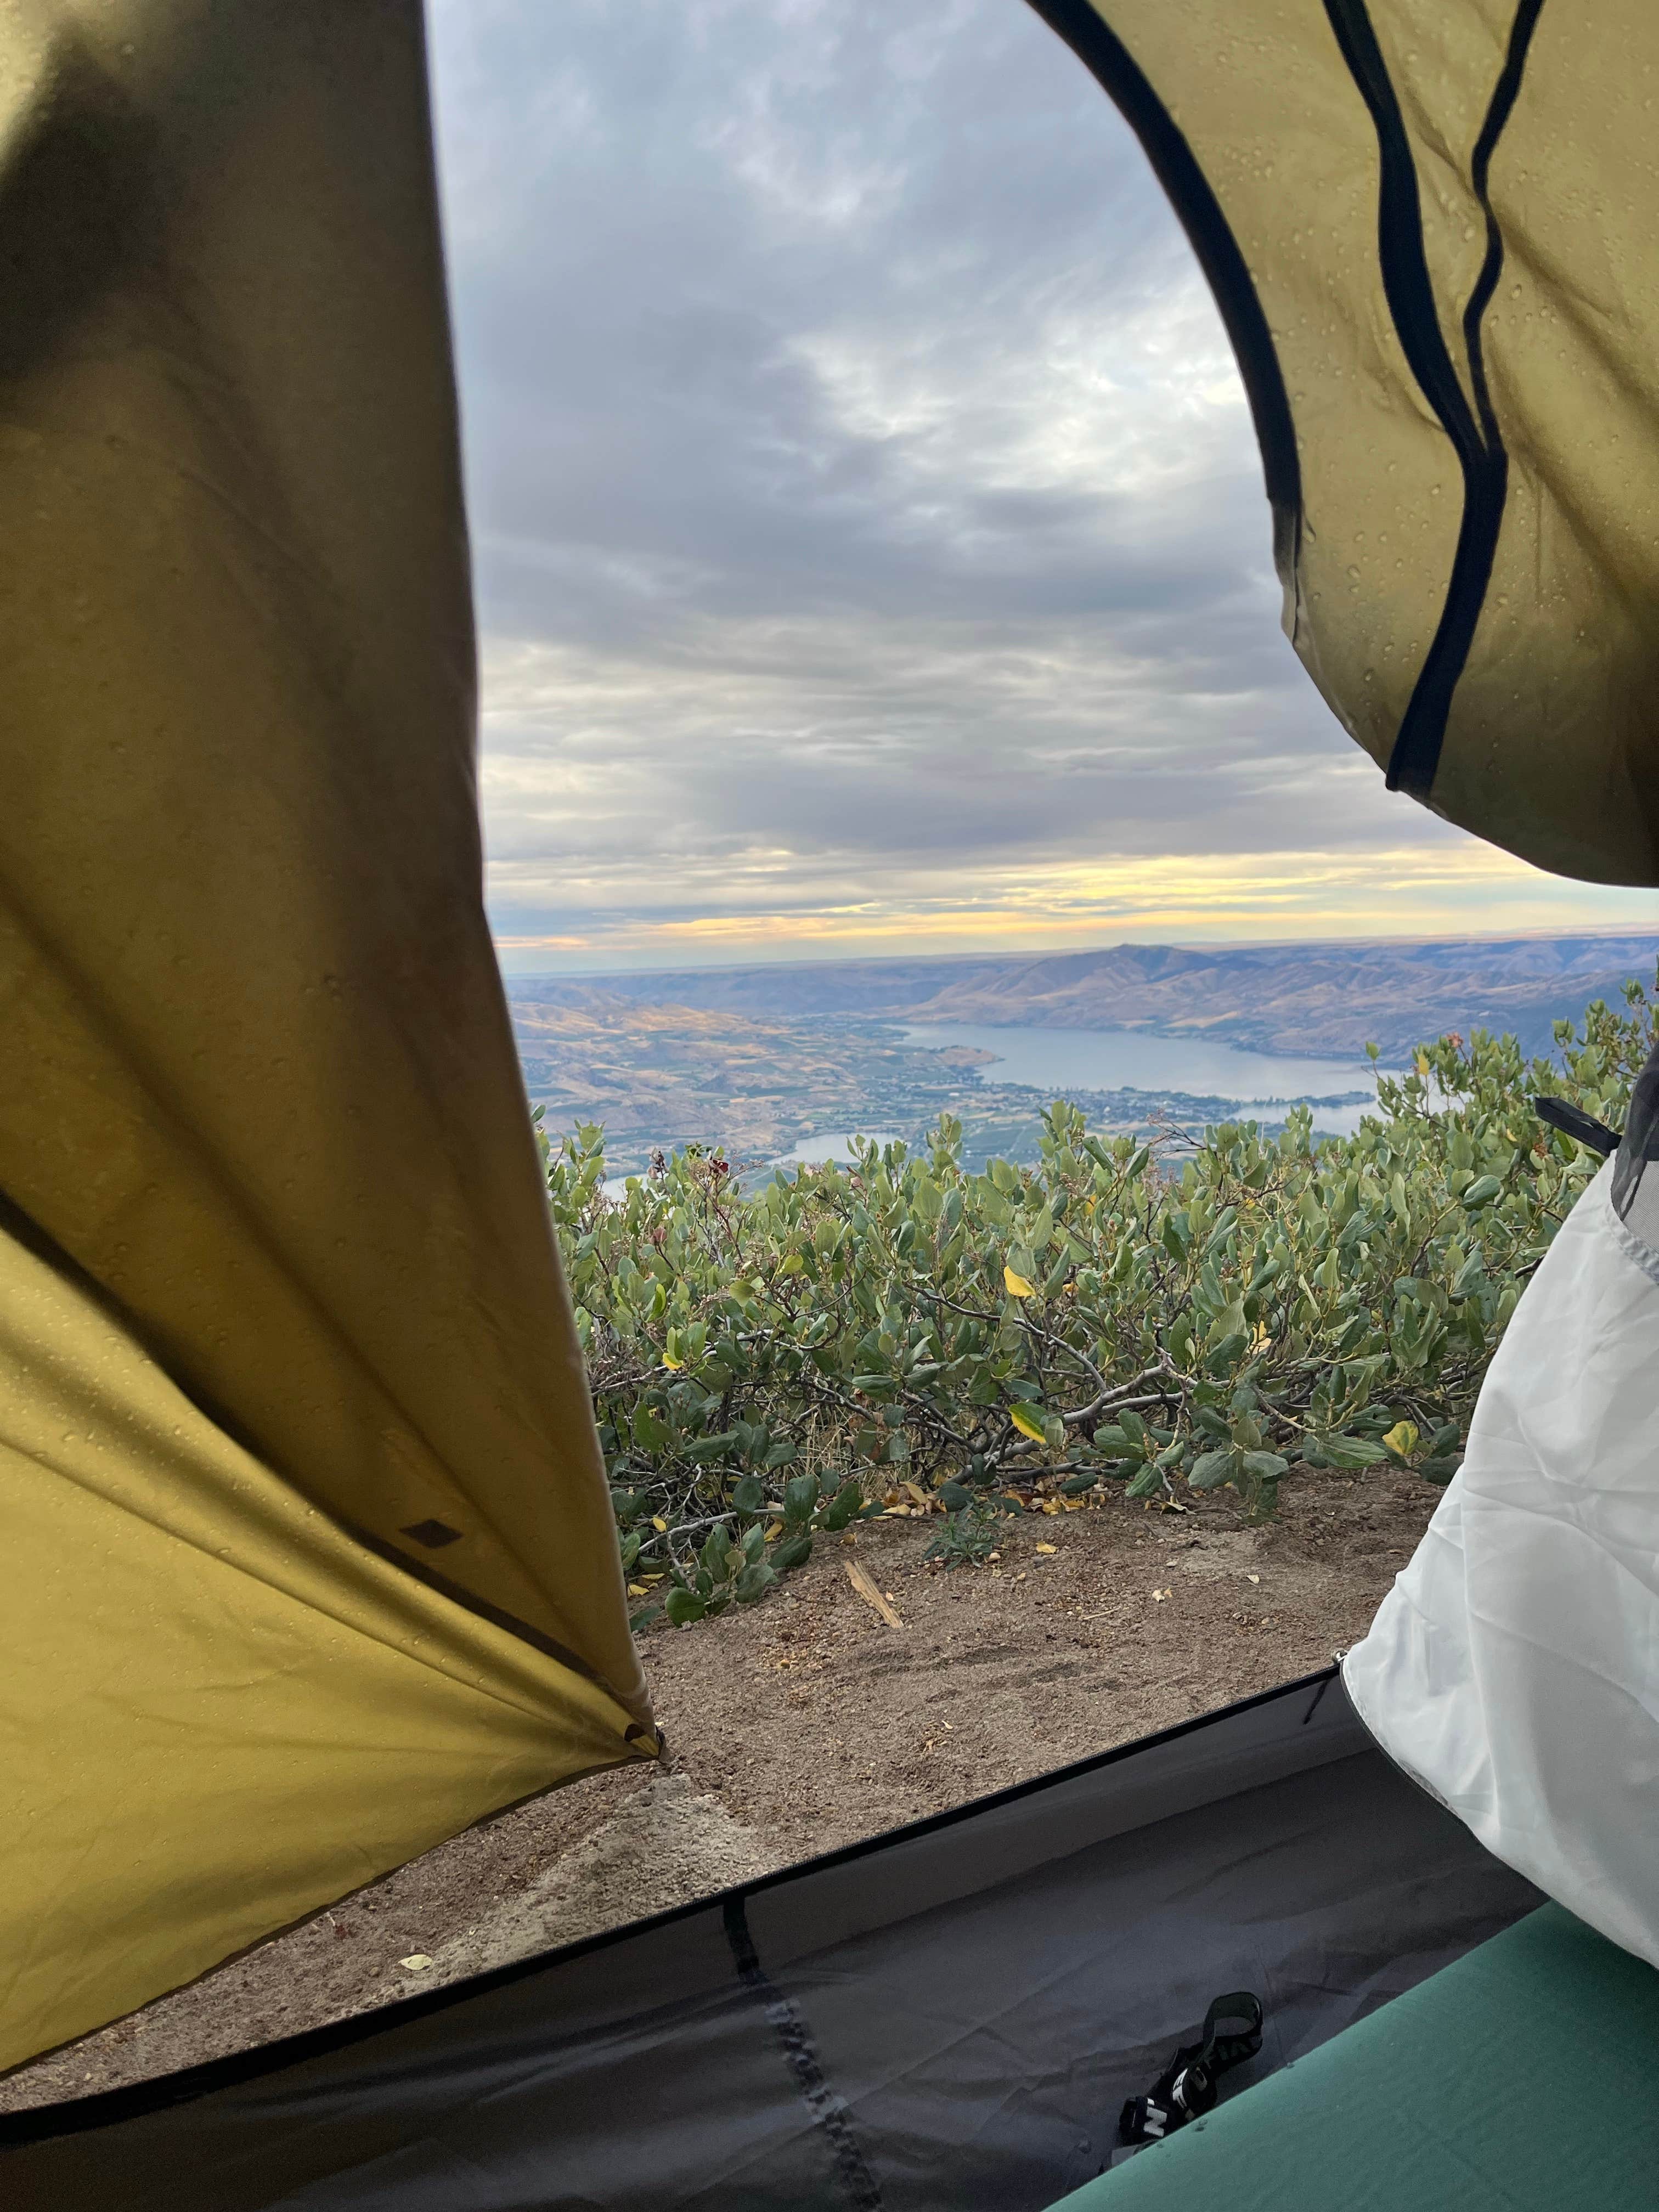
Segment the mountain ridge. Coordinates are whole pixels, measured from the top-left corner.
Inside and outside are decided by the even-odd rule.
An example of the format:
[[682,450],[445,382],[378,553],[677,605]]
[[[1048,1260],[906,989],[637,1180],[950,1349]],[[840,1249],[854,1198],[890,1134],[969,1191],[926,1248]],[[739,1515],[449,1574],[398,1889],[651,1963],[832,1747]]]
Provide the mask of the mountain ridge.
[[1060,953],[793,963],[573,977],[513,976],[506,980],[513,1001],[574,1008],[665,1004],[750,1017],[871,1016],[912,1023],[1089,1030],[1140,1028],[1170,1036],[1204,1034],[1249,1049],[1350,1058],[1371,1042],[1396,1061],[1425,1037],[1478,1028],[1516,1030],[1528,1050],[1547,1051],[1554,1019],[1579,1018],[1590,1000],[1616,996],[1626,977],[1650,981],[1659,954],[1659,934],[1634,932],[1412,940],[1334,940],[1271,946],[1204,947],[1127,944]]

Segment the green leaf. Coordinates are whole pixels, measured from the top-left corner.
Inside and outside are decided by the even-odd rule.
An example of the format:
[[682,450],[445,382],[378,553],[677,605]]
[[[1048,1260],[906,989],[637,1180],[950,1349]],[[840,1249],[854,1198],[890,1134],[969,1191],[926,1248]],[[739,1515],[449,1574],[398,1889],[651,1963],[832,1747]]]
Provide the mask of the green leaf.
[[814,1525],[827,1533],[838,1533],[850,1523],[865,1503],[862,1488],[856,1480],[849,1480],[816,1516]]
[[701,1463],[723,1457],[731,1452],[738,1442],[735,1431],[726,1431],[694,1441],[685,1448],[685,1456],[693,1462]]
[[653,1453],[660,1452],[669,1442],[670,1431],[666,1425],[650,1407],[641,1407],[635,1413],[632,1424],[633,1440],[641,1450]]
[[766,1503],[766,1494],[761,1481],[753,1474],[742,1477],[732,1489],[731,1500],[734,1509],[747,1515],[763,1512]]
[[1243,1453],[1242,1462],[1243,1470],[1246,1476],[1258,1482],[1274,1482],[1288,1470],[1288,1462],[1283,1457],[1269,1451],[1253,1450]]
[[1340,1470],[1357,1471],[1386,1462],[1389,1456],[1380,1445],[1351,1436],[1328,1436],[1319,1438],[1320,1448],[1331,1466]]
[[783,1499],[785,1520],[790,1522],[803,1522],[811,1514],[818,1501],[820,1487],[818,1479],[814,1475],[808,1474],[793,1478],[785,1486]]
[[781,1539],[769,1552],[769,1561],[776,1574],[781,1575],[803,1564],[811,1554],[813,1546],[813,1536],[807,1531]]
[[668,1593],[664,1609],[670,1621],[677,1626],[684,1626],[703,1618],[707,1609],[704,1598],[682,1589],[674,1589]]
[[1232,1449],[1229,1448],[1204,1453],[1196,1462],[1188,1478],[1189,1487],[1202,1492],[1218,1487],[1231,1480],[1235,1470],[1235,1457]]
[[1466,1189],[1462,1195],[1462,1204],[1467,1209],[1474,1210],[1487,1203],[1498,1195],[1503,1187],[1500,1179],[1497,1176],[1487,1175],[1480,1177]]
[[747,1564],[738,1576],[733,1585],[733,1595],[740,1604],[748,1605],[757,1602],[777,1580],[777,1572],[769,1562],[763,1560]]

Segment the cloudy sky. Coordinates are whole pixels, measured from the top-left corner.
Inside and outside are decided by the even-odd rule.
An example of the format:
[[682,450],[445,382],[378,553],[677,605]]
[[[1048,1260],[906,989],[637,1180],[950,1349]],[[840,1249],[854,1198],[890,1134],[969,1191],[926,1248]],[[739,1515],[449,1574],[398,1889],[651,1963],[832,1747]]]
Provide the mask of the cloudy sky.
[[434,67],[482,627],[491,909],[509,966],[568,969],[854,954],[1650,922],[1659,902],[1547,879],[1394,797],[1325,709],[1281,635],[1259,465],[1231,353],[1194,263],[1133,139],[1093,81],[1019,0],[433,0]]

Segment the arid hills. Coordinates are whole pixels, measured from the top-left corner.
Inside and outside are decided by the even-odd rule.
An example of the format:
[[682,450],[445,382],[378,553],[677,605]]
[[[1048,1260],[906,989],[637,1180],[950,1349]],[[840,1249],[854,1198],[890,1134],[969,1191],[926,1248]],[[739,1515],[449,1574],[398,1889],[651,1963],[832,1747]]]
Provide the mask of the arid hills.
[[1554,1018],[1578,1016],[1593,998],[1614,998],[1627,976],[1652,983],[1659,936],[1581,935],[1416,941],[1384,940],[1221,948],[1124,945],[1090,951],[1030,957],[787,963],[586,978],[514,977],[509,985],[515,1005],[594,1008],[622,1002],[684,1007],[763,1021],[847,1014],[930,1023],[975,1023],[1086,1030],[1144,1027],[1170,1034],[1201,1031],[1255,1050],[1352,1057],[1369,1041],[1396,1061],[1423,1037],[1478,1027],[1516,1030],[1530,1050],[1547,1050]]

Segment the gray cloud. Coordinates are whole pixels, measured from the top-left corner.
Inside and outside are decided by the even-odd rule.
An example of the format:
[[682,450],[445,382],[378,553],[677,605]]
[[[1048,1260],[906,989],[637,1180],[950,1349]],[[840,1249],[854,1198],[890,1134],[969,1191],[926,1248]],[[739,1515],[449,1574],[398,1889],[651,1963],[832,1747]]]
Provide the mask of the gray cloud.
[[486,788],[494,908],[505,932],[616,935],[702,916],[903,911],[1086,866],[1106,858],[1449,846],[1453,834],[1383,792],[1324,709],[1280,637],[1259,463],[1220,324],[1139,149],[1099,89],[1020,0],[436,0],[433,40],[486,669]]

